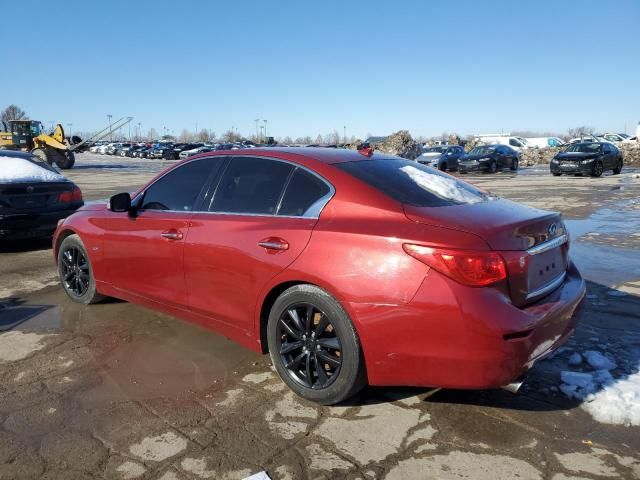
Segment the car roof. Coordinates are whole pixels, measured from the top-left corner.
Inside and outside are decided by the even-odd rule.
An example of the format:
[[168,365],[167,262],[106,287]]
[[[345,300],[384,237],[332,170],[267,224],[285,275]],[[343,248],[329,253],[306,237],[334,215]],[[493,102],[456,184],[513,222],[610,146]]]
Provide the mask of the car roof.
[[[242,155],[244,151],[249,155],[267,156],[275,154],[282,154],[290,156],[292,154],[308,158],[328,164],[332,164],[366,160],[401,159],[400,157],[376,152],[370,157],[360,153],[356,150],[316,147],[260,147],[256,148],[234,150],[235,155]],[[229,155],[229,150],[212,152],[221,155]]]
[[0,156],[7,157],[29,158],[32,158],[33,156],[34,155],[29,152],[28,152],[13,150],[0,149]]

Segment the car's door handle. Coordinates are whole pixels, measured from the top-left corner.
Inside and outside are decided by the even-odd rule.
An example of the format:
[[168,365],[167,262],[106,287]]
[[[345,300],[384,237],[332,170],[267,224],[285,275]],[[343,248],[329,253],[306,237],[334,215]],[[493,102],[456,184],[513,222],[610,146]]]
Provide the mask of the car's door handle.
[[268,250],[272,250],[281,251],[289,249],[289,243],[285,240],[281,238],[275,237],[270,237],[262,240],[258,242],[258,246],[262,247]]
[[179,231],[175,230],[170,230],[161,233],[161,237],[172,240],[182,240],[183,238],[183,233]]

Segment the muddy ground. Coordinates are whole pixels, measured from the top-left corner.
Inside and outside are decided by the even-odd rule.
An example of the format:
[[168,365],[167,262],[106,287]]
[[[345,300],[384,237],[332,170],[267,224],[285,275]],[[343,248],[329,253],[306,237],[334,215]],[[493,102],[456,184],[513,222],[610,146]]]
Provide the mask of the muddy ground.
[[[637,373],[640,365],[640,181],[633,169],[601,178],[553,177],[541,166],[493,175],[468,175],[464,178],[494,193],[534,206],[562,211],[572,233],[572,255],[589,282],[584,319],[574,337],[556,357],[537,364],[518,396],[502,391],[454,391],[401,388],[369,388],[347,405],[321,408],[293,396],[271,371],[268,357],[256,355],[215,334],[176,319],[124,302],[113,301],[88,307],[72,304],[58,287],[47,241],[0,247],[0,332],[0,479],[34,478],[77,479],[89,478],[160,479],[242,478],[265,469],[272,479],[389,479],[462,478],[499,479],[640,478],[640,426],[606,423],[594,419],[581,400],[569,399],[559,391],[560,371],[568,369],[571,354],[596,349],[617,361],[612,374],[617,381]],[[65,173],[81,187],[86,199],[98,199],[139,186],[167,164],[85,154],[78,157],[77,167]]]

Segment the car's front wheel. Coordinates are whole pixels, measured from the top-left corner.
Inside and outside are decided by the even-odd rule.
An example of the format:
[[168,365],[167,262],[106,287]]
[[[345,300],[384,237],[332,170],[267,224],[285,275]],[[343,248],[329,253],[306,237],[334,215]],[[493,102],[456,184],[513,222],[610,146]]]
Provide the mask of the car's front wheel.
[[318,287],[306,284],[293,286],[281,294],[275,302],[270,313],[267,328],[267,337],[269,350],[272,362],[283,381],[296,393],[303,398],[325,405],[336,404],[352,396],[362,389],[366,383],[366,377],[363,356],[358,337],[352,322],[340,304],[329,294]]
[[497,169],[497,164],[495,160],[492,160],[489,165],[488,169],[489,173],[496,173]]
[[81,303],[86,305],[98,302],[106,298],[97,292],[95,279],[88,255],[84,246],[80,238],[77,234],[72,234],[64,239],[59,248],[57,260],[59,277],[64,290],[67,294],[74,302]]
[[604,170],[602,162],[598,161],[594,164],[594,165],[592,169],[592,176],[595,177],[600,177],[603,173]]
[[519,162],[517,158],[513,158],[511,163],[510,168],[513,171],[517,171],[519,164]]

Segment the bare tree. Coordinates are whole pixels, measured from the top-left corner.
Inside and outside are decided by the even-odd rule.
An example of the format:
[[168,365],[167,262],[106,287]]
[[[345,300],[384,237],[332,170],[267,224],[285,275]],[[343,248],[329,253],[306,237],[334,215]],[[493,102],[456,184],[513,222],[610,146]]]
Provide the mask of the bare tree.
[[294,143],[291,137],[289,136],[285,136],[282,140],[278,140],[278,144],[279,143],[287,145],[290,145]]
[[211,138],[211,133],[206,129],[202,129],[197,135],[197,137],[198,141],[202,142],[206,142],[210,140]]
[[232,130],[228,130],[223,134],[222,139],[226,142],[236,142],[242,140],[242,137],[236,132]]
[[183,129],[179,137],[179,141],[185,143],[190,142],[192,137],[192,135],[188,130],[184,129]]
[[156,140],[158,136],[158,132],[153,128],[151,128],[148,133],[147,135],[147,139],[150,141]]
[[594,128],[586,126],[581,126],[574,128],[568,129],[568,134],[571,138],[580,137],[580,138],[587,135],[593,135],[594,129]]
[[321,145],[325,143],[325,142],[321,134],[317,134],[319,135],[316,137],[315,144]]
[[24,120],[28,119],[25,112],[20,108],[17,105],[11,104],[4,110],[0,116],[0,119],[5,122],[8,122],[12,120]]

